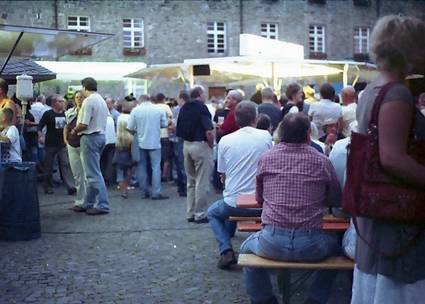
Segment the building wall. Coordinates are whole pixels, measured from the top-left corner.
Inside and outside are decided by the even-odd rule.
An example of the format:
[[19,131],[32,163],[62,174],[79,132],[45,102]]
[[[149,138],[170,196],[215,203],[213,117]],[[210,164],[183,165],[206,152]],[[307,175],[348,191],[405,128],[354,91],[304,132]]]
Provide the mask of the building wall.
[[[279,39],[304,45],[306,58],[309,57],[309,40],[308,27],[312,24],[324,25],[326,29],[326,51],[327,59],[339,60],[352,58],[354,46],[354,28],[359,26],[372,28],[380,16],[391,14],[403,14],[425,19],[425,1],[417,0],[370,0],[370,6],[355,6],[352,0],[327,0],[325,4],[313,4],[307,0],[123,0],[119,1],[105,0],[64,0],[24,1],[0,0],[0,23],[67,29],[67,16],[89,16],[91,31],[115,34],[115,36],[93,47],[91,56],[85,56],[66,55],[58,60],[87,61],[141,61],[151,64],[157,64],[181,62],[185,59],[221,56],[237,56],[239,52],[239,33],[261,34],[261,23],[278,23]],[[146,53],[142,56],[124,56],[122,44],[122,18],[142,18],[144,22],[144,44]],[[224,54],[216,55],[207,53],[207,21],[226,22],[227,38],[227,49]],[[173,92],[185,86],[181,84],[160,82],[151,84],[150,92],[156,91],[163,87],[165,91]],[[121,90],[109,85],[117,95],[125,94],[124,83]]]
[[[143,61],[151,64],[180,62],[187,58],[202,58],[210,56],[207,52],[206,22],[211,21],[225,21],[227,29],[227,50],[223,55],[235,56],[239,54],[239,33],[260,34],[260,23],[265,22],[274,22],[279,24],[279,39],[304,45],[306,57],[308,54],[308,25],[313,24],[326,25],[326,51],[328,59],[338,59],[353,58],[353,31],[355,26],[364,26],[373,28],[378,16],[394,13],[400,13],[425,18],[425,1],[411,0],[371,0],[371,5],[366,7],[354,5],[352,0],[329,0],[324,4],[312,4],[306,0],[150,0],[108,1],[82,0],[19,1],[1,0],[1,9],[0,17],[5,23],[35,26],[57,27],[65,29],[68,15],[90,16],[91,31],[113,33],[114,37],[93,47],[92,56],[65,56],[64,60],[131,61]],[[144,39],[146,52],[144,56],[124,56],[122,48],[122,18],[142,18],[144,22]]]

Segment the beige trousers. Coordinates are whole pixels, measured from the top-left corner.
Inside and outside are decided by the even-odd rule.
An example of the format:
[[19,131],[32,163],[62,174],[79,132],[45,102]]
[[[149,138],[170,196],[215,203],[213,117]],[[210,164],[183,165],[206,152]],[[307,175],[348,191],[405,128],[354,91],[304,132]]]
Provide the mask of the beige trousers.
[[206,142],[194,142],[184,141],[183,154],[184,152],[184,164],[187,177],[187,214],[188,218],[194,217],[196,221],[205,218],[208,205],[208,197],[210,190],[210,179],[212,175],[213,165],[213,152]]

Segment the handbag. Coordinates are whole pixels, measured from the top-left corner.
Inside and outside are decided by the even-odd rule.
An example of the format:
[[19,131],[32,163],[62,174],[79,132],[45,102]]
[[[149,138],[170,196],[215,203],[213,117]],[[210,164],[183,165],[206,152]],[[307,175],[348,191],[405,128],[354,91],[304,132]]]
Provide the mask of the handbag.
[[75,134],[74,135],[71,131],[76,127],[77,121],[77,117],[75,117],[67,126],[67,141],[69,145],[75,148],[76,148],[80,147],[80,143],[81,135]]
[[[380,162],[379,149],[379,131],[378,121],[379,111],[387,91],[396,83],[392,82],[387,84],[382,87],[375,101],[372,111],[372,115],[367,134],[363,134],[352,132],[351,138],[351,142],[348,148],[347,171],[347,178],[343,192],[343,210],[351,214],[354,219],[356,225],[355,216],[395,221],[398,222],[421,223],[425,223],[425,189],[421,189],[408,184],[402,180],[393,176],[383,168]],[[415,159],[418,163],[425,164],[425,142],[416,140],[414,134],[414,122],[410,131],[407,150],[409,155]]]

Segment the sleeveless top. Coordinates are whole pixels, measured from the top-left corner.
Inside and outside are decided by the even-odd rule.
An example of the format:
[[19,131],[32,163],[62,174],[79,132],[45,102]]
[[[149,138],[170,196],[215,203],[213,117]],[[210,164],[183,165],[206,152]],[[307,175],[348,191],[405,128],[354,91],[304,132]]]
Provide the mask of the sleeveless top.
[[[416,245],[410,248],[407,253],[399,257],[388,258],[381,255],[367,245],[358,236],[356,242],[356,263],[358,268],[363,272],[376,275],[380,274],[401,282],[410,283],[425,279],[425,233],[423,233]],[[391,253],[395,253],[405,248],[408,243],[416,234],[419,228],[414,225],[402,224],[374,219],[358,218],[358,224],[360,233],[372,244],[381,251]],[[371,83],[366,88],[358,104],[357,111],[357,116],[359,132],[363,134],[367,132],[369,122],[371,118],[371,113],[374,102],[381,86]],[[402,84],[395,84],[388,92],[385,97],[383,102],[400,101],[408,103],[413,106],[413,98],[407,87]],[[425,130],[418,130],[421,132],[425,132]]]

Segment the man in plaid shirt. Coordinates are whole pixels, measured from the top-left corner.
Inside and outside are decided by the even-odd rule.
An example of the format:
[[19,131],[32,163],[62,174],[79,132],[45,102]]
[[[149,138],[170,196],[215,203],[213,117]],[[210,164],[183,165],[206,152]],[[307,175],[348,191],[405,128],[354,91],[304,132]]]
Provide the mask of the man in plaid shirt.
[[[256,197],[258,202],[263,205],[262,220],[263,226],[262,230],[250,236],[241,246],[241,253],[253,253],[259,256],[285,261],[306,262],[318,262],[330,256],[341,254],[336,236],[322,230],[322,219],[325,206],[336,206],[340,205],[341,189],[334,169],[328,158],[309,146],[310,138],[310,121],[304,113],[286,115],[280,127],[281,143],[275,146],[270,150],[263,154],[259,161],[257,169],[257,182]],[[252,303],[278,303],[273,293],[267,269],[246,267],[244,270],[247,292],[251,299]],[[307,303],[326,303],[330,292],[335,275],[335,271],[319,271],[309,293]]]

